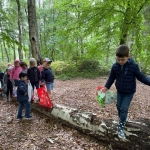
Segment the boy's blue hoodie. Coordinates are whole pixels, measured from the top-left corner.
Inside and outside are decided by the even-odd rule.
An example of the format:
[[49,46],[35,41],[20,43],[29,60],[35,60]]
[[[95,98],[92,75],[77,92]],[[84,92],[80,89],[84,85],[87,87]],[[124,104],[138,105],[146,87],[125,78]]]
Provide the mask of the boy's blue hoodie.
[[[29,97],[28,96],[28,86],[24,81],[20,80],[18,82],[17,80],[16,86],[18,87],[17,90],[17,101],[19,102],[28,101]],[[27,93],[26,95],[24,94]]]
[[109,89],[115,80],[116,80],[115,84],[117,91],[123,94],[133,94],[136,90],[136,79],[137,79],[141,82],[147,85],[150,85],[150,78],[146,77],[143,73],[142,74],[137,64],[134,63],[133,59],[130,58],[126,63],[122,66],[118,63],[117,62],[112,66],[110,74],[108,79],[105,85],[105,87]]
[[43,69],[41,73],[41,81],[44,82],[45,80],[46,83],[50,83],[54,82],[54,76],[51,69],[49,69],[51,68],[47,69],[43,67]]

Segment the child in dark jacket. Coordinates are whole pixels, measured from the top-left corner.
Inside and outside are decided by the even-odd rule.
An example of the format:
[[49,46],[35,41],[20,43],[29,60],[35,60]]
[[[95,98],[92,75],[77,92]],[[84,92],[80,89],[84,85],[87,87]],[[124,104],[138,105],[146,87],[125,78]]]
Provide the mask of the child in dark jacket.
[[54,76],[50,67],[52,61],[48,58],[45,58],[43,61],[43,69],[41,73],[41,82],[42,84],[46,84],[47,91],[49,94],[49,98],[51,96],[51,92],[53,89],[54,80]]
[[35,59],[34,58],[30,58],[29,64],[30,62],[30,67],[28,69],[27,73],[28,79],[29,79],[31,84],[33,88],[33,92],[34,90],[34,86],[35,86],[37,90],[39,88],[40,76],[40,72],[37,66],[37,63]]
[[32,115],[31,117],[30,112],[31,105],[29,101],[28,92],[28,88],[26,87],[28,87],[26,83],[27,79],[27,75],[26,73],[22,73],[22,71],[19,75],[20,80],[15,84],[18,86],[17,91],[17,100],[19,103],[18,113],[17,116],[17,120],[19,120],[23,118],[22,113],[22,111],[25,105],[26,108],[25,113],[25,119],[32,119]]
[[1,69],[0,67],[0,78],[1,86],[3,86],[3,82],[4,74]]
[[5,94],[6,94],[6,101],[9,102],[10,100],[11,97],[12,99],[13,88],[12,81],[11,83],[10,77],[11,69],[7,68],[9,69],[6,69],[6,74],[4,76],[4,87],[6,84],[7,89],[6,87],[7,90]]
[[118,112],[119,119],[120,119],[118,127],[118,134],[119,138],[121,138],[125,139],[125,135],[123,130],[126,122],[128,111],[129,106],[134,94],[136,91],[136,79],[137,79],[143,83],[150,86],[150,79],[140,72],[138,65],[134,63],[134,61],[130,58],[128,46],[124,45],[121,45],[117,48],[116,53],[116,58],[117,62],[113,64],[109,77],[105,85],[105,87],[102,92],[106,92],[111,86],[114,82],[116,80],[115,84],[117,91],[117,104],[116,104]]

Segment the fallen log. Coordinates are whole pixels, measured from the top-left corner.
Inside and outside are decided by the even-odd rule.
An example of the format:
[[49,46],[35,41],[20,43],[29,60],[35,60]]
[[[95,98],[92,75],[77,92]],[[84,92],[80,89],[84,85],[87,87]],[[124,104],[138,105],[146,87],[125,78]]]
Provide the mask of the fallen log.
[[[127,122],[125,128],[126,139],[125,140],[118,138],[117,132],[117,128],[118,122],[114,120],[110,119],[99,118],[97,115],[90,112],[82,112],[75,108],[72,108],[61,105],[55,104],[52,109],[48,109],[41,106],[37,103],[33,103],[32,106],[32,110],[39,112],[51,118],[56,119],[63,124],[67,125],[70,127],[74,128],[99,140],[109,144],[111,149],[116,150],[150,150],[150,120],[148,119],[141,119]],[[16,100],[12,100],[16,103],[17,105]]]
[[112,149],[117,150],[150,150],[150,120],[146,119],[142,119],[134,121],[130,121],[126,123],[125,131],[126,137],[125,141],[119,138],[118,139],[117,130],[117,126],[118,122],[110,119],[103,119],[98,117],[97,115],[90,112],[82,112],[74,108],[67,107],[62,105],[54,105],[53,109],[49,109],[41,107],[39,104],[34,103],[32,106],[32,109],[41,113],[49,117],[57,119],[62,122],[62,123],[81,131],[84,133],[88,134],[100,140],[108,143]]

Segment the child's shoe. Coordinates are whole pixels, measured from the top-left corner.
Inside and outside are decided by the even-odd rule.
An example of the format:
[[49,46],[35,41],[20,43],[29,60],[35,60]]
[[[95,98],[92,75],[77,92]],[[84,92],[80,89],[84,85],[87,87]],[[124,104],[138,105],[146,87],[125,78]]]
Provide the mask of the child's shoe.
[[124,133],[123,130],[118,130],[118,137],[122,139],[125,139],[126,138]]
[[32,118],[31,114],[30,116],[26,117],[26,115],[24,119],[29,120],[33,119]]
[[20,116],[22,117],[17,117],[16,121],[17,119],[18,121],[24,118],[24,116]]
[[9,99],[7,97],[6,102],[9,102]]
[[118,137],[124,139],[126,138],[123,130],[124,128],[125,123],[122,123],[120,120],[118,127]]

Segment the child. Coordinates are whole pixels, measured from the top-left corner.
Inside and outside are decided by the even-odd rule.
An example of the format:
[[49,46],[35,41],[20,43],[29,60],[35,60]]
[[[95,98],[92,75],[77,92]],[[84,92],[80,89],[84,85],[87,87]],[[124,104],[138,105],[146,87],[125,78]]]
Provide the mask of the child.
[[1,86],[3,86],[3,80],[4,74],[1,69],[0,67],[0,78]]
[[51,94],[52,89],[53,90],[54,76],[50,67],[52,61],[48,58],[45,58],[43,61],[43,69],[41,73],[41,82],[42,84],[46,84],[47,90],[49,94],[49,98]]
[[28,78],[30,81],[33,88],[33,92],[34,90],[34,86],[35,86],[37,90],[39,87],[40,76],[40,72],[38,68],[37,67],[37,63],[35,59],[34,58],[30,58],[29,62],[30,64],[30,66],[27,72]]
[[27,73],[28,67],[26,63],[25,62],[21,62],[20,65],[22,67],[22,71],[23,73]]
[[[22,69],[20,65],[20,60],[16,59],[14,62],[14,67],[12,67],[10,77],[10,79],[13,84],[13,87],[15,84],[19,79],[19,74],[21,73]],[[14,87],[14,92],[14,97],[16,97],[16,87]]]
[[15,59],[17,60],[14,61],[14,66],[11,71],[10,78],[10,80],[15,82],[15,81],[19,80],[19,74],[21,73],[22,69],[20,65],[20,60]]
[[43,61],[38,61],[38,68],[40,72],[40,75],[43,69]]
[[[6,74],[4,76],[4,86],[5,84],[7,88],[5,89],[7,89],[6,94],[6,101],[9,102],[10,100],[11,97],[12,99],[12,94],[13,88],[12,83],[10,79],[10,77],[11,69],[9,68],[7,69],[6,70]],[[10,99],[9,97],[10,95]]]
[[11,63],[8,63],[7,67],[9,68],[7,69],[12,69],[12,67],[13,67]]
[[128,46],[124,45],[121,45],[117,48],[116,53],[116,58],[117,62],[113,64],[109,77],[105,85],[105,89],[104,87],[103,91],[106,92],[108,88],[109,89],[114,82],[114,80],[116,80],[115,85],[116,85],[117,93],[117,104],[116,104],[118,112],[119,119],[120,119],[118,127],[118,134],[119,138],[121,138],[125,139],[125,135],[123,130],[126,122],[128,111],[128,109],[130,105],[130,103],[136,90],[136,79],[147,85],[150,85],[150,78],[147,77],[140,72],[138,65],[134,63],[134,61],[130,58]]
[[26,108],[25,113],[25,119],[32,119],[32,115],[31,117],[30,112],[31,105],[29,101],[28,92],[26,81],[27,81],[27,75],[26,73],[22,73],[22,71],[19,75],[20,81],[19,81],[15,84],[18,86],[17,91],[17,100],[19,103],[18,113],[17,116],[17,120],[19,120],[23,118],[22,113],[22,111],[25,105]]

